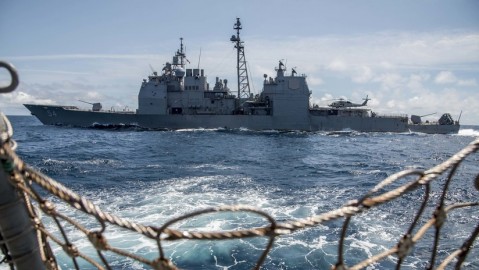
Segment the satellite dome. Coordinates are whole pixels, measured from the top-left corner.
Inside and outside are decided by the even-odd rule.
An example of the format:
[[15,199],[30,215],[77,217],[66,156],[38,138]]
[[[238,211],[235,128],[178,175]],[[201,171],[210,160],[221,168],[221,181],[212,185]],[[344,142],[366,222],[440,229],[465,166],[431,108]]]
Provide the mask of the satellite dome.
[[181,78],[185,76],[185,70],[181,68],[178,68],[174,70],[175,74],[176,77]]

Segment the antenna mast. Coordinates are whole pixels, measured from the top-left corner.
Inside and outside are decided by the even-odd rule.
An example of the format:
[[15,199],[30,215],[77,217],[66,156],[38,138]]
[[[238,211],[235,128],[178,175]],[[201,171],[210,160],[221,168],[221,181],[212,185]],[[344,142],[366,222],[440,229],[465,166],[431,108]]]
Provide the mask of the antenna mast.
[[249,98],[250,94],[250,89],[247,69],[243,42],[240,38],[240,31],[242,28],[240,18],[236,18],[237,20],[235,24],[233,29],[237,30],[237,34],[232,36],[230,40],[234,43],[237,50],[237,68],[238,90],[238,99],[245,98]]
[[[180,41],[180,48],[176,53],[175,55],[176,59],[179,57],[180,62],[179,64],[181,68],[184,68],[185,63],[184,62],[184,61],[186,57],[185,51],[184,50],[183,39],[181,36]],[[174,60],[173,62],[174,65],[178,65],[178,62]],[[189,62],[187,59],[185,60]]]

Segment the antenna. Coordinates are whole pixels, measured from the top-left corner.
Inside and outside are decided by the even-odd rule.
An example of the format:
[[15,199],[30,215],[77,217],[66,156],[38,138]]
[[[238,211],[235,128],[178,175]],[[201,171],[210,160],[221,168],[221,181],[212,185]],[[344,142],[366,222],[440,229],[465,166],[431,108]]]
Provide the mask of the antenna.
[[237,68],[238,90],[238,99],[244,98],[248,98],[250,95],[250,89],[248,75],[243,42],[240,38],[240,31],[242,28],[240,18],[236,18],[236,22],[233,29],[237,30],[237,34],[232,36],[229,40],[235,43],[235,47],[237,50]]
[[[179,63],[181,68],[184,68],[185,65],[184,60],[186,60],[189,64],[190,62],[186,57],[186,46],[183,45],[183,39],[181,36],[180,41],[180,49],[176,52],[175,57],[179,57],[180,63]],[[174,65],[178,65],[176,64],[174,63]]]
[[201,46],[200,49],[199,55],[198,66],[198,70],[200,67],[201,53]]
[[[180,62],[179,63],[182,68],[184,65],[184,57],[185,55],[183,49],[184,48],[183,43],[183,39],[184,38],[180,37],[180,49],[176,51],[175,57],[179,57]],[[178,61],[174,61],[173,65],[174,64],[178,64]]]
[[156,71],[150,63],[149,66],[152,72],[152,74],[156,75],[158,73]]

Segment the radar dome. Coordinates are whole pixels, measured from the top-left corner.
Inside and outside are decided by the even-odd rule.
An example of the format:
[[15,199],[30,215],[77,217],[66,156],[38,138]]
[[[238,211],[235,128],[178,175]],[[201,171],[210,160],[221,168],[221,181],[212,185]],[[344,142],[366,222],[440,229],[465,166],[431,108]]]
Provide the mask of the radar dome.
[[185,76],[185,70],[181,68],[178,68],[174,70],[175,74],[176,77],[181,78]]

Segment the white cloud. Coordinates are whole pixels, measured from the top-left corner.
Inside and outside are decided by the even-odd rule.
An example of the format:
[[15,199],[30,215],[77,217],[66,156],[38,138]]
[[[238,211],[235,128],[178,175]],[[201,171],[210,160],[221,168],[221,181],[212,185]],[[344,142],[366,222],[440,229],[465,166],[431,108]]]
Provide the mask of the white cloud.
[[441,71],[435,78],[435,82],[438,84],[451,84],[456,82],[457,80],[456,76],[450,71]]
[[473,87],[478,86],[478,84],[476,80],[477,79],[469,79],[467,80],[458,80],[458,85],[461,86],[470,87],[468,86]]
[[12,105],[13,104],[21,105],[24,104],[57,104],[54,100],[46,98],[40,98],[22,91],[15,91],[10,93],[2,95],[2,99],[0,102],[1,106],[0,107],[7,107],[6,104]]
[[86,96],[90,99],[98,99],[104,96],[98,92],[94,91],[88,91],[86,94]]
[[450,84],[456,84],[457,86],[464,87],[473,87],[478,85],[476,79],[461,79],[456,76],[453,72],[449,71],[441,71],[435,78],[435,83],[443,85]]
[[308,76],[307,79],[308,85],[311,86],[318,86],[323,84],[324,82],[321,78],[312,76]]
[[383,61],[379,63],[379,66],[380,68],[388,70],[389,69],[393,69],[396,67],[393,64],[387,61]]
[[414,93],[417,93],[425,90],[424,83],[427,83],[429,80],[431,75],[423,73],[418,73],[420,74],[412,74],[410,75],[407,83],[406,82],[406,86]]
[[400,73],[384,73],[374,78],[373,81],[381,83],[383,89],[388,89],[397,88],[401,83],[403,79]]
[[333,95],[332,95],[328,93],[327,93],[323,95],[320,100],[323,101],[330,101],[334,99]]
[[410,103],[415,103],[420,102],[420,100],[418,96],[415,96],[411,98],[407,101]]
[[342,71],[346,71],[348,69],[348,65],[343,61],[338,59],[334,59],[333,61],[328,64],[327,69],[331,70],[332,71],[337,71],[341,72]]
[[[479,62],[479,34],[474,34],[451,32],[414,33],[401,33],[391,32],[378,34],[355,36],[334,36],[284,39],[280,42],[262,39],[248,42],[261,43],[255,48],[262,51],[261,58],[268,58],[268,54],[275,59],[286,57],[290,60],[299,58],[303,62],[311,61],[324,64],[330,71],[345,71],[358,66],[364,65],[372,67],[376,66],[384,68],[390,68],[399,67],[420,69],[429,68],[437,69],[438,66],[461,63],[469,65]],[[445,37],[453,42],[445,42]],[[472,67],[477,69],[477,65]],[[301,46],[297,44],[306,44]]]
[[355,72],[355,73],[352,78],[352,81],[358,83],[365,83],[371,80],[373,76],[373,73],[371,69],[367,66],[360,66]]
[[387,107],[393,109],[391,108],[396,108],[396,101],[394,100],[390,100],[386,103],[387,105]]
[[321,106],[327,106],[327,104],[329,104],[338,97],[334,97],[333,95],[329,93],[325,93],[323,96],[319,97],[312,96],[311,99],[311,103],[314,104]]

